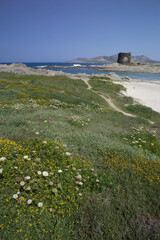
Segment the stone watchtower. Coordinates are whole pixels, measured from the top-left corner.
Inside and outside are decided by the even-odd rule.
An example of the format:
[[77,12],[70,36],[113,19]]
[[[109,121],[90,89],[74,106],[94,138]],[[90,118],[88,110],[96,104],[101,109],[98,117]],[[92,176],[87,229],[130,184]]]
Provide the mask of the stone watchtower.
[[119,54],[118,52],[118,58],[117,63],[123,64],[130,63],[131,55],[130,51],[129,53],[124,53],[120,52]]

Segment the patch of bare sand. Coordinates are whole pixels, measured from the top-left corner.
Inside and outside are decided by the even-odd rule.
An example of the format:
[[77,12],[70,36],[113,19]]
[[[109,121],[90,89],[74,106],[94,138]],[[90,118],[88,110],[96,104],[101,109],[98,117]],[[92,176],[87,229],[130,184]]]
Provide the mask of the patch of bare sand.
[[127,96],[129,96],[133,98],[138,102],[141,104],[151,108],[155,111],[160,113],[160,82],[158,81],[151,81],[147,80],[145,81],[139,80],[135,79],[137,80],[121,81],[117,81],[126,88],[126,93],[124,90],[122,93]]

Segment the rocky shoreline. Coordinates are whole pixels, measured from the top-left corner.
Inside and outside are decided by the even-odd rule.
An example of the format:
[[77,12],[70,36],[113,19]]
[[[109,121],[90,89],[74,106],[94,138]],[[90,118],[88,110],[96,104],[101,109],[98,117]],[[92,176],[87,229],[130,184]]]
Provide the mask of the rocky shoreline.
[[5,64],[0,64],[0,72],[12,72],[16,74],[23,75],[32,75],[32,74],[36,75],[53,76],[59,75],[66,76],[72,78],[90,77],[91,76],[99,76],[108,77],[114,80],[121,80],[121,77],[114,73],[104,74],[92,74],[80,73],[76,74],[66,73],[62,71],[57,71],[45,69],[46,68],[40,69],[36,69],[29,67],[22,63],[13,63],[9,65]]
[[151,73],[156,74],[160,73],[160,65],[148,65],[150,64],[142,65],[127,65],[115,63],[111,63],[113,64],[96,65],[93,65],[90,67],[95,68],[101,71],[110,71],[117,72],[140,73]]
[[96,65],[91,65],[87,66],[83,65],[79,67],[73,66],[55,66],[57,65],[50,66],[43,67],[46,69],[51,69],[49,68],[55,69],[59,69],[57,68],[64,69],[77,69],[82,68],[93,69],[99,71],[114,72],[139,73],[149,73],[156,74],[160,73],[160,64],[154,65],[149,64],[143,65],[129,65],[114,63],[110,64]]
[[[70,77],[75,76],[75,75],[80,77],[99,76],[99,74],[92,74],[80,73],[76,74],[66,73],[62,71],[57,71],[51,70],[48,68],[53,68],[58,69],[56,68],[67,69],[75,69],[78,67],[70,66],[72,67],[66,66],[50,66],[39,69],[36,69],[29,67],[22,63],[13,63],[9,65],[5,64],[0,64],[0,72],[4,71],[7,72],[12,72],[16,74],[27,74],[44,75],[48,76],[63,75]],[[137,73],[145,73],[160,74],[160,65],[139,65],[133,66],[120,64],[116,63],[111,63],[113,64],[95,65],[87,66],[88,69],[89,67],[98,71],[104,71],[109,72],[111,73],[101,74],[101,76],[109,77],[114,80],[119,80],[124,79],[126,80],[130,78],[126,77],[121,78],[116,74],[113,72]],[[86,68],[86,67],[82,66],[82,68]]]

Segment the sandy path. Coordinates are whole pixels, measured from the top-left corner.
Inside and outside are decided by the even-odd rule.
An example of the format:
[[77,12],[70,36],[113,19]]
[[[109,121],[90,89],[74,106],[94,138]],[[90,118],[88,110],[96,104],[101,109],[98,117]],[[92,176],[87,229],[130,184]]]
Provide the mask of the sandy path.
[[111,108],[118,112],[120,112],[125,115],[128,116],[132,117],[136,117],[135,115],[127,113],[123,111],[116,106],[114,104],[111,100],[111,99],[106,97],[100,92],[99,92],[92,90],[92,86],[90,85],[88,81],[89,81],[89,78],[83,77],[81,77],[81,81],[82,79],[87,85],[89,90],[90,90],[97,94],[107,102]]
[[[136,117],[138,116],[128,113],[127,113],[123,111],[114,104],[110,98],[107,98],[106,95],[105,97],[103,93],[99,92],[93,90],[91,85],[90,85],[88,81],[89,81],[89,78],[85,77],[86,78],[82,77],[81,80],[82,80],[87,84],[88,88],[88,89],[97,94],[107,102],[112,109],[123,114],[123,115],[131,117]],[[155,122],[152,121],[147,119],[150,124],[154,124]]]
[[102,97],[104,99],[105,99],[106,102],[116,111],[120,112],[125,115],[128,116],[133,117],[137,117],[135,115],[128,113],[125,112],[120,109],[116,106],[114,104],[111,100],[111,99],[105,97],[102,93],[98,93],[98,95]]

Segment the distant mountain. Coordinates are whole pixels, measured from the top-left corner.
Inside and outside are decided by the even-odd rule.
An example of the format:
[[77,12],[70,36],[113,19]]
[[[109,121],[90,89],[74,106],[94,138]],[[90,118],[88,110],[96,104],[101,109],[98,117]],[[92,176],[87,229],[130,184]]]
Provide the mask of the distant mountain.
[[138,62],[157,62],[143,55],[139,55],[141,56],[131,56],[131,61]]
[[[86,63],[100,63],[105,62],[103,63],[110,62],[117,62],[118,54],[114,54],[116,55],[108,56],[98,56],[94,58],[80,58],[74,59],[70,61],[67,62],[71,62],[75,63],[73,62]],[[131,62],[147,62],[149,63],[153,62],[157,62],[143,55],[139,55],[141,56],[131,56]]]

